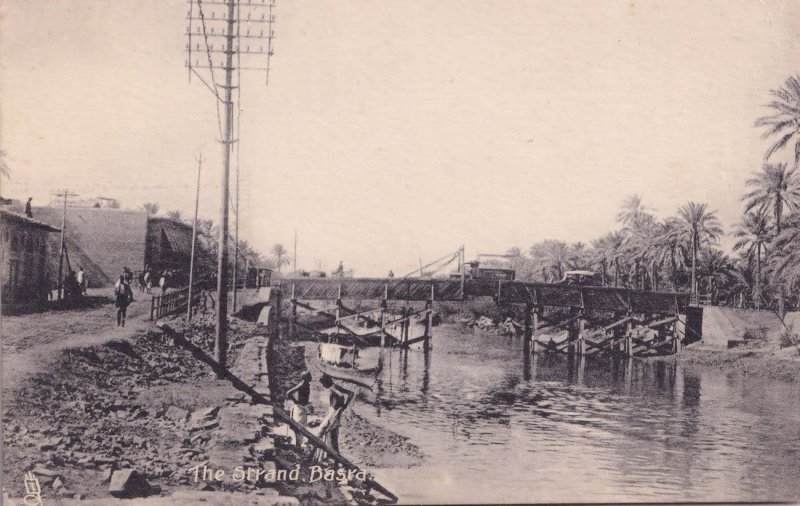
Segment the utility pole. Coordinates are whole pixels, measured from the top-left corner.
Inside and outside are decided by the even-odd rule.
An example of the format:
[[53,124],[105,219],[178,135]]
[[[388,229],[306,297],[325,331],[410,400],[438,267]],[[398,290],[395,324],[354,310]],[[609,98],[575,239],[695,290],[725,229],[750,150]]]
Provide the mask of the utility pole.
[[297,230],[295,227],[294,234],[294,239],[293,260],[293,276],[297,276]]
[[239,207],[240,203],[239,198],[239,166],[237,161],[236,172],[235,199],[235,206],[234,210],[235,216],[234,249],[233,276],[233,312],[237,310],[238,275],[239,237]]
[[198,169],[196,191],[195,211],[194,212],[193,227],[191,251],[190,264],[188,293],[187,312],[187,320],[191,319],[192,315],[193,278],[196,243],[197,227],[199,200],[200,180],[202,164],[202,154],[199,155],[198,162]]
[[65,187],[64,192],[64,196],[62,218],[61,226],[60,245],[58,280],[58,288],[57,299],[62,300],[63,278],[63,262],[64,254],[65,232],[65,225],[67,202],[67,190]]
[[[57,301],[62,299],[63,281],[63,265],[65,249],[65,237],[66,219],[67,201],[69,196],[77,196],[77,194],[69,194],[67,189],[65,187],[63,194],[63,207],[61,228],[59,261]],[[57,194],[54,196],[61,196]]]
[[222,192],[220,209],[219,246],[217,272],[218,270],[217,291],[218,299],[216,319],[215,346],[215,359],[221,366],[226,367],[228,342],[227,337],[227,307],[228,255],[227,246],[229,222],[229,190],[230,156],[232,144],[232,127],[233,113],[232,92],[233,48],[235,4],[234,0],[228,0],[227,29],[227,46],[225,50],[226,58],[224,94],[225,120],[223,146],[223,171],[221,184]]
[[[229,225],[231,152],[234,141],[233,90],[236,89],[238,106],[241,111],[241,70],[264,70],[268,77],[270,57],[273,53],[272,45],[274,17],[272,11],[276,0],[264,0],[260,3],[244,2],[240,0],[189,0],[187,36],[187,68],[211,91],[217,101],[217,117],[223,149],[223,168],[222,172],[217,265],[217,305],[215,343],[215,359],[223,371],[226,366],[228,342],[227,338],[228,264],[228,241]],[[236,253],[238,253],[238,171],[237,167],[237,198]],[[225,73],[224,84],[218,84],[215,75],[215,69]],[[237,260],[235,256],[234,263],[234,307],[236,304],[236,274]],[[224,107],[224,128],[220,116],[220,101]],[[208,69],[204,77],[197,69]],[[216,42],[221,38],[225,41],[222,45]],[[234,84],[234,71],[237,79]],[[220,90],[225,90],[221,97]]]

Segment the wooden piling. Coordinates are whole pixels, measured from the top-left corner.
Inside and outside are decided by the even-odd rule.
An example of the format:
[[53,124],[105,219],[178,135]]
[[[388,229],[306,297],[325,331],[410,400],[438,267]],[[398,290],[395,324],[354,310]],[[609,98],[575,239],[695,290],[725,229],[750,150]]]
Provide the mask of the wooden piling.
[[338,343],[341,328],[341,324],[340,320],[341,316],[342,300],[342,286],[339,282],[336,303],[335,317],[336,319],[336,339]]
[[426,351],[432,348],[431,341],[432,336],[433,316],[433,307],[435,295],[435,285],[431,284],[431,291],[429,300],[426,303],[426,309],[427,311],[425,325],[425,337],[423,345],[423,349]]
[[585,334],[585,325],[586,321],[584,317],[582,316],[577,319],[577,334],[576,351],[578,356],[580,357],[584,356],[586,351]]
[[291,339],[296,339],[296,329],[295,325],[297,317],[297,313],[296,284],[293,282],[292,286],[290,302],[291,306],[290,314],[289,327],[289,334]]
[[567,335],[568,344],[567,345],[567,352],[568,358],[571,362],[574,359],[578,337],[579,328],[576,319],[568,323],[567,330],[568,334]]
[[533,310],[531,302],[527,302],[525,305],[524,332],[524,352],[526,356],[531,353],[532,339],[533,334],[532,321],[532,312]]

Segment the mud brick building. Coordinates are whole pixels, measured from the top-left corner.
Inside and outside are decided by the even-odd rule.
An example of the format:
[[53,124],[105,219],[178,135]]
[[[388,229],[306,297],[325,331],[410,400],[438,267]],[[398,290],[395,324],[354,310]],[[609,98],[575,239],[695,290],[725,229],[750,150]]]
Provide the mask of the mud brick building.
[[2,263],[0,270],[0,284],[2,288],[2,304],[4,308],[47,302],[49,288],[54,277],[48,260],[50,256],[49,238],[52,232],[59,232],[58,228],[7,209],[0,208],[0,256]]

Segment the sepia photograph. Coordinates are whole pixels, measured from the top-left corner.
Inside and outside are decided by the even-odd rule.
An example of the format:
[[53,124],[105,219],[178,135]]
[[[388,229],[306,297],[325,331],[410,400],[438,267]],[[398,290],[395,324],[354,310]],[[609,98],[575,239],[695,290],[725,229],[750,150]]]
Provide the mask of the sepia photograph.
[[435,504],[800,504],[800,3],[796,0],[337,0],[0,0],[0,477],[3,505],[260,506]]

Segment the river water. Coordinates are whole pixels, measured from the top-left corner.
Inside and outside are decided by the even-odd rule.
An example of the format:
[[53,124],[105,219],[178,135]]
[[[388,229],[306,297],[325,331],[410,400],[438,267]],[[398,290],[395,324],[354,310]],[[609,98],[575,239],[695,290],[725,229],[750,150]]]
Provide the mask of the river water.
[[377,479],[399,495],[403,503],[426,502],[483,503],[500,502],[784,501],[800,499],[800,392],[792,385],[712,370],[633,360],[585,360],[571,367],[564,356],[538,355],[526,363],[520,339],[472,333],[446,326],[435,328],[432,351],[388,352],[377,399],[355,403],[354,410],[371,421],[408,437],[427,455],[423,465],[407,469],[373,469]]

